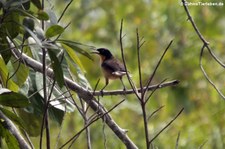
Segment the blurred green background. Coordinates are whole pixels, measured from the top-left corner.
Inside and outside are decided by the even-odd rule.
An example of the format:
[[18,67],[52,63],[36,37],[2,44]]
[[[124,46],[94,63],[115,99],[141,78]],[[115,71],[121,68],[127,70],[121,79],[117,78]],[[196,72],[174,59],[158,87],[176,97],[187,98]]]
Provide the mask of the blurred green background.
[[[166,106],[156,114],[153,118],[149,120],[149,133],[151,138],[167,124],[176,114],[184,106],[184,111],[175,122],[158,137],[154,142],[155,148],[175,148],[178,133],[180,132],[179,149],[186,149],[197,148],[204,144],[204,149],[210,149],[212,148],[221,149],[225,148],[225,102],[205,79],[199,67],[199,56],[202,44],[191,25],[183,8],[178,0],[167,0],[163,1],[149,0],[76,0],[71,4],[62,21],[65,25],[71,21],[71,25],[67,29],[63,35],[63,38],[72,40],[97,47],[108,47],[117,58],[121,59],[119,39],[120,20],[124,19],[123,33],[126,34],[123,41],[128,68],[132,75],[133,81],[139,86],[136,49],[136,28],[138,28],[140,36],[144,38],[145,43],[141,49],[141,62],[143,73],[143,80],[146,81],[152,72],[164,50],[173,38],[174,41],[157,72],[153,82],[158,83],[167,78],[171,80],[175,79],[180,80],[180,84],[175,87],[170,87],[158,90],[155,93],[149,101],[147,111],[150,114],[162,105]],[[222,2],[224,6],[189,6],[189,10],[199,29],[210,45],[218,57],[224,62],[225,55],[225,0],[207,0],[203,2]],[[145,148],[144,130],[141,109],[138,101],[133,94],[128,96],[112,96],[101,98],[100,96],[100,101],[108,108],[112,107],[121,100],[126,98],[125,102],[111,112],[112,116],[121,127],[129,130],[128,135],[139,148]],[[77,110],[73,113],[67,114],[63,123],[59,144],[63,143],[83,127],[83,121]],[[85,75],[93,89],[99,77],[101,79],[98,88],[99,90],[105,83],[100,70],[98,56],[93,56],[94,62],[80,55],[80,57],[85,69]],[[225,80],[223,76],[225,72],[211,57],[205,50],[203,61],[204,68],[210,77],[219,88],[224,91]],[[94,149],[100,148],[104,148],[103,122],[100,120],[90,127],[92,144]],[[109,149],[113,148],[120,149],[125,148],[107,126],[104,130],[107,140],[106,144]],[[68,0],[56,0],[53,5],[56,12],[60,15],[68,2]],[[84,132],[75,143],[73,148],[80,149],[87,148],[85,138]],[[111,82],[105,90],[123,89],[119,80]],[[55,135],[51,138],[57,137],[58,127],[53,125]],[[126,78],[123,79],[128,89],[129,84]]]

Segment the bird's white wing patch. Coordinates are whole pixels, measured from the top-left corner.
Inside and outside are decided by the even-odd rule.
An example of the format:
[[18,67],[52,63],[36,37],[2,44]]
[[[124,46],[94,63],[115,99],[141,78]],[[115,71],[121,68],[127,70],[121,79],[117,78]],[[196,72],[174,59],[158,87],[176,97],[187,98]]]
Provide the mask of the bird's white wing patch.
[[114,75],[119,76],[127,75],[126,74],[126,72],[122,71],[116,71],[111,73]]
[[[112,72],[112,74],[120,77],[121,76],[126,75],[126,72],[122,71],[114,71],[116,72]],[[128,74],[130,77],[132,76],[128,73]]]

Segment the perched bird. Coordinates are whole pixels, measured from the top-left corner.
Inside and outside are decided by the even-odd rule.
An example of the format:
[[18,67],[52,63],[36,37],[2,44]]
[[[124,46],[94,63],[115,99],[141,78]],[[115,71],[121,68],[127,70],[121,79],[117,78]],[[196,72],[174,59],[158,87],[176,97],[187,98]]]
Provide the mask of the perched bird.
[[124,84],[122,80],[122,77],[127,74],[126,73],[124,65],[119,60],[115,58],[109,50],[105,48],[100,48],[95,51],[91,53],[98,54],[100,56],[101,60],[101,68],[102,68],[105,79],[105,86],[100,90],[103,91],[108,84],[109,83],[109,79],[120,79],[123,85],[125,91],[125,89],[126,89]]

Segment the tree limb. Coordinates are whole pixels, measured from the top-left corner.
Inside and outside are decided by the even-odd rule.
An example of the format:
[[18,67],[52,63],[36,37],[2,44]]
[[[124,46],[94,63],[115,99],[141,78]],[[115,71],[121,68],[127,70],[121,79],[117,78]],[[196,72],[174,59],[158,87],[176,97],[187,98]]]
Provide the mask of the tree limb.
[[9,118],[6,117],[2,112],[1,110],[0,113],[0,119],[3,119],[7,127],[7,128],[11,134],[15,137],[19,144],[19,147],[22,149],[31,149],[30,147],[24,139],[19,132],[19,131]]
[[[149,86],[148,86],[147,90],[150,91],[152,91],[156,89],[163,88],[171,86],[175,86],[179,84],[179,80],[171,80],[173,81],[168,81],[159,85],[157,84]],[[132,94],[134,93],[133,89],[127,89],[126,91],[122,90],[117,90],[103,91],[103,95],[106,96],[117,95]],[[92,92],[94,96],[100,96],[102,95],[100,91],[94,91],[96,92]],[[141,88],[139,88],[137,89],[138,93],[141,93]],[[144,91],[146,88],[147,87],[143,87]]]

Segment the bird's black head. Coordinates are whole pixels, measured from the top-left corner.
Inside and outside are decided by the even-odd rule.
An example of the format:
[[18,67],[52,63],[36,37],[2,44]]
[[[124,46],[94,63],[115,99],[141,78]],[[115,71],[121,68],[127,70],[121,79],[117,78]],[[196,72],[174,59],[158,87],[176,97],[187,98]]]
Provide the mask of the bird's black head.
[[94,52],[93,53],[99,54],[101,56],[105,57],[105,59],[109,59],[113,57],[113,56],[109,50],[105,48],[100,48],[98,49]]

